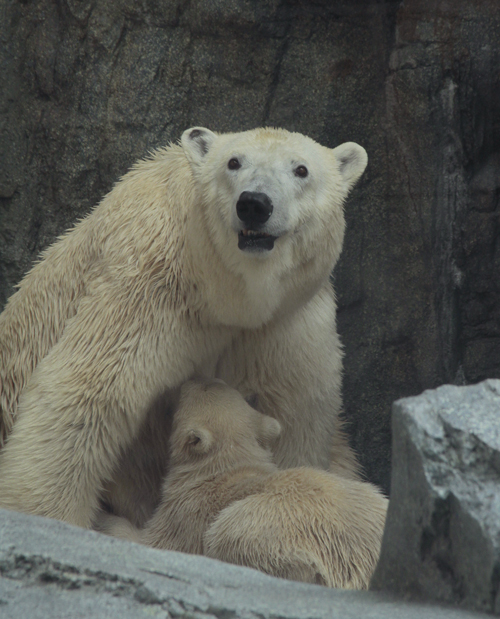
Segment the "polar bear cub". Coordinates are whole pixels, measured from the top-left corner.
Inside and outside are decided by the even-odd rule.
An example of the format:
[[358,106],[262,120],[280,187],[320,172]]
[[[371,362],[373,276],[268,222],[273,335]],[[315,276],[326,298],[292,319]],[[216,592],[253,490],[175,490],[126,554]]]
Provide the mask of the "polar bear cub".
[[371,485],[310,468],[279,469],[273,464],[270,448],[281,432],[280,424],[274,419],[258,412],[246,403],[240,394],[220,381],[188,382],[183,386],[170,443],[171,449],[170,469],[164,482],[162,500],[154,515],[141,532],[123,520],[111,517],[99,527],[105,532],[160,548],[200,554],[236,564],[252,567],[278,577],[335,587],[358,589],[366,589],[378,559],[388,501]]

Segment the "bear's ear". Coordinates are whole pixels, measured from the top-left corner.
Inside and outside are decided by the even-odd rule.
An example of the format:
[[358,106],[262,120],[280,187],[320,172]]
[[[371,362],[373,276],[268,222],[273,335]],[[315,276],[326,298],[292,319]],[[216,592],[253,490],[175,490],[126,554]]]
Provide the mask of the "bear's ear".
[[199,454],[206,454],[210,449],[214,441],[213,435],[205,428],[190,429],[187,434],[186,445],[192,452]]
[[261,426],[259,434],[258,441],[263,447],[269,447],[275,439],[277,439],[281,432],[281,426],[279,422],[275,419],[269,416],[261,414]]
[[187,157],[191,164],[196,166],[201,164],[205,156],[208,152],[212,144],[216,138],[216,134],[205,128],[201,127],[193,127],[183,132],[181,139],[181,145]]
[[346,193],[350,190],[365,170],[368,160],[367,154],[364,148],[353,142],[347,142],[333,149],[333,153],[338,163],[338,168],[344,182]]

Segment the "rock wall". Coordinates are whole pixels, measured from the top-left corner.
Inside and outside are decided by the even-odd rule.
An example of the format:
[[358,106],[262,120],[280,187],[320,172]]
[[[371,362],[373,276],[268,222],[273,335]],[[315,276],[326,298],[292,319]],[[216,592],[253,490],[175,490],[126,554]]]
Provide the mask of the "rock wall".
[[92,207],[132,162],[150,149],[176,139],[189,125],[204,125],[219,131],[236,131],[268,124],[302,132],[331,147],[352,139],[366,147],[370,160],[368,171],[346,206],[348,227],[343,256],[334,276],[339,298],[339,327],[345,346],[345,408],[354,444],[369,478],[388,489],[390,473],[390,406],[393,400],[448,382],[464,383],[500,375],[500,243],[499,239],[500,145],[500,5],[497,0],[355,0],[143,0],[60,0],[0,1],[0,307],[43,247]]

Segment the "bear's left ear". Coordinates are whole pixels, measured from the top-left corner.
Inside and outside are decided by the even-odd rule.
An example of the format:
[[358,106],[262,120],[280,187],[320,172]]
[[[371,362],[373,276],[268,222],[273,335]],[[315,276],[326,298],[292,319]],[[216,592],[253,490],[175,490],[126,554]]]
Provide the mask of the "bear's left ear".
[[181,139],[181,145],[187,157],[191,164],[196,166],[201,164],[205,156],[208,152],[212,144],[216,138],[216,134],[205,128],[201,127],[193,127],[183,132]]
[[353,142],[347,142],[333,149],[333,153],[338,163],[340,173],[344,182],[346,193],[350,190],[365,170],[368,160],[367,154],[364,148]]

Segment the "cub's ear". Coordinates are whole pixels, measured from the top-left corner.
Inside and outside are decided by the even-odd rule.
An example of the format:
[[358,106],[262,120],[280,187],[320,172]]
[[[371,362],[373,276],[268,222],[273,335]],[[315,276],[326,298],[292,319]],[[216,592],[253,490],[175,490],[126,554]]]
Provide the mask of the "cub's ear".
[[338,168],[344,182],[346,192],[350,191],[365,169],[368,161],[368,157],[364,148],[353,142],[347,142],[333,149],[333,153],[338,163]]
[[186,445],[189,450],[197,454],[207,454],[213,444],[214,440],[213,436],[210,431],[204,428],[190,429],[187,434]]
[[181,139],[181,145],[188,159],[193,166],[197,166],[201,164],[205,156],[216,138],[216,134],[205,128],[201,127],[193,127],[183,132]]
[[266,415],[261,414],[261,426],[259,434],[258,441],[263,447],[269,447],[275,439],[277,439],[281,432],[281,426],[279,422],[275,419]]

